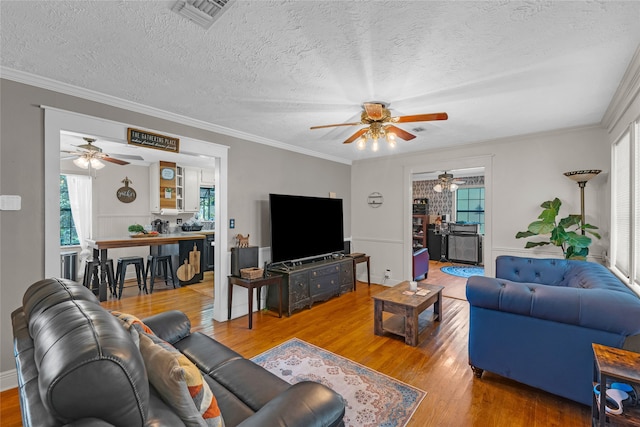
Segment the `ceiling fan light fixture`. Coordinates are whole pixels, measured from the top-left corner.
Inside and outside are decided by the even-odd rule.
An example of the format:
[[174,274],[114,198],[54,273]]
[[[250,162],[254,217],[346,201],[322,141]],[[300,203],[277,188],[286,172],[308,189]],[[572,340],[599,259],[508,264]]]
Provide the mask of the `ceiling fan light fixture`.
[[367,141],[366,137],[362,136],[364,137],[359,138],[357,143],[356,146],[358,150],[364,150],[366,147],[366,141]]
[[76,166],[81,168],[84,169],[88,169],[89,165],[89,161],[83,156],[82,156],[73,160],[73,162]]
[[460,184],[464,184],[464,181],[458,180],[454,178],[453,174],[447,173],[446,171],[438,176],[438,183],[432,189],[437,192],[441,192],[445,190],[449,190],[450,192],[454,192],[458,189]]
[[96,158],[91,158],[89,161],[90,164],[93,169],[98,170],[102,169],[102,168],[106,165]]
[[373,139],[372,147],[372,151],[375,152],[377,152],[379,148],[378,139]]

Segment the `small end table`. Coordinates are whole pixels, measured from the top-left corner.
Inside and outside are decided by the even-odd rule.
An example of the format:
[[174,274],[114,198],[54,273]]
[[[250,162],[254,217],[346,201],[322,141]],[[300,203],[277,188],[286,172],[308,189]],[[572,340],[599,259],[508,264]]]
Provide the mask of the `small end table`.
[[367,280],[369,288],[370,286],[370,256],[363,253],[353,253],[348,255],[353,259],[353,269],[354,289],[355,291],[357,281],[356,276],[356,268],[357,264],[361,263],[366,262],[367,268]]
[[262,278],[252,279],[246,279],[235,276],[228,276],[228,320],[231,320],[233,285],[237,285],[246,288],[248,291],[248,328],[252,330],[253,306],[253,290],[257,288],[257,297],[258,311],[260,310],[261,296],[261,288],[264,286],[273,285],[277,285],[279,289],[279,309],[278,313],[280,318],[282,317],[282,275],[273,275]]
[[[595,381],[600,384],[607,384],[608,380],[615,382],[615,380],[636,386],[640,385],[640,372],[638,368],[640,365],[640,354],[626,350],[593,343]],[[636,426],[640,425],[640,408],[636,407],[624,407],[623,414],[615,415],[606,412],[606,399],[601,397],[599,405],[594,393],[592,401],[592,425],[604,426],[609,425],[624,426],[622,425]],[[606,387],[600,386],[601,396],[606,394]]]

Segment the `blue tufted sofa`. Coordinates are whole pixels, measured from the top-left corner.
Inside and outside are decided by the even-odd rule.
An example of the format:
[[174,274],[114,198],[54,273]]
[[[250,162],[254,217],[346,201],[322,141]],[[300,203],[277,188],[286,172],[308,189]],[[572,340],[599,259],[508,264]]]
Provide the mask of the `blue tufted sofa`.
[[469,362],[476,376],[480,378],[485,370],[590,406],[592,400],[593,356],[591,344],[596,343],[640,352],[640,298],[635,294],[604,266],[592,262],[558,259],[540,259],[505,256],[496,258],[496,278],[473,276],[468,279],[466,293],[470,305]]

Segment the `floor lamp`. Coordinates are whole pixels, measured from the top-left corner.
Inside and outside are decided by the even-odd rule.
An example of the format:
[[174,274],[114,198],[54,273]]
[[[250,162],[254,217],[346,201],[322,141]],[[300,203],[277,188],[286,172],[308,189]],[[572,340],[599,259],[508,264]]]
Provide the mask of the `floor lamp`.
[[[585,220],[584,195],[584,189],[588,181],[598,175],[602,170],[578,170],[564,173],[564,175],[578,183],[580,189],[581,207],[581,218],[582,226],[586,223]],[[585,235],[585,231],[586,230],[582,229],[582,235]]]

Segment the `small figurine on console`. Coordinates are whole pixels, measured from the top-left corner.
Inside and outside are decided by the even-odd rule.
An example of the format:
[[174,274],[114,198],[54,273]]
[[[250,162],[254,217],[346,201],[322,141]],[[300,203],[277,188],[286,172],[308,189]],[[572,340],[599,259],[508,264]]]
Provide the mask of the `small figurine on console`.
[[249,233],[245,238],[242,234],[238,234],[236,235],[237,243],[237,247],[242,248],[250,247],[249,246]]

